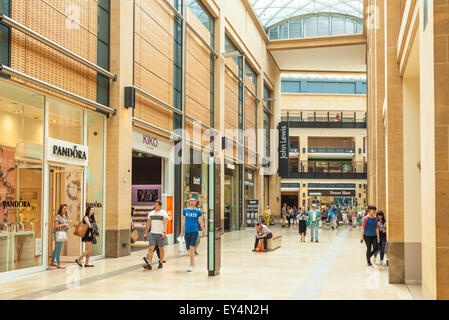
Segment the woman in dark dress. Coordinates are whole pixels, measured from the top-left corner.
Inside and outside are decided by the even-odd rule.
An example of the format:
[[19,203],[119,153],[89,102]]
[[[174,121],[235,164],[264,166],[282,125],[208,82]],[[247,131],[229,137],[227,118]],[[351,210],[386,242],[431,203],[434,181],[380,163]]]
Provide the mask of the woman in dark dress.
[[301,211],[299,214],[299,228],[300,240],[301,242],[305,242],[305,239],[307,228],[308,213],[303,206],[301,209]]
[[81,267],[83,267],[82,263],[82,259],[85,257],[86,258],[84,267],[95,267],[89,264],[89,259],[91,255],[92,249],[93,244],[96,244],[96,236],[98,236],[98,227],[97,227],[93,208],[87,207],[85,215],[83,219],[83,223],[90,225],[85,235],[82,239],[82,242],[86,244],[86,249],[79,258],[74,261]]

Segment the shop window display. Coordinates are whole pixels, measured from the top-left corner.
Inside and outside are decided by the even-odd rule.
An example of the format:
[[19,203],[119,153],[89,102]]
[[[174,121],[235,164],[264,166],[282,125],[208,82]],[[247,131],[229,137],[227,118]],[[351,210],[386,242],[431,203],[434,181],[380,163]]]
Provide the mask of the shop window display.
[[5,272],[34,267],[43,265],[42,247],[43,243],[42,220],[42,172],[44,124],[44,96],[4,81],[0,81],[0,235],[0,272]]
[[194,149],[190,149],[190,159],[185,163],[191,163],[184,166],[184,206],[186,209],[189,205],[189,198],[193,197],[198,200],[196,207],[200,209],[204,216],[205,221],[207,221],[208,205],[208,176],[209,170],[208,161],[209,153],[202,153]]

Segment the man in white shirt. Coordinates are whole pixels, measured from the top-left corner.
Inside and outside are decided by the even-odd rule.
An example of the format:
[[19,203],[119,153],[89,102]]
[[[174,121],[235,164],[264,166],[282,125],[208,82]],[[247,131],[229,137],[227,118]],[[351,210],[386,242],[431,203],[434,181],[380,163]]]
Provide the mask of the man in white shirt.
[[152,269],[151,264],[153,253],[155,246],[158,246],[160,250],[160,258],[159,262],[158,269],[162,269],[165,254],[164,247],[164,241],[166,237],[166,233],[168,221],[168,214],[161,208],[163,203],[159,200],[154,201],[154,210],[149,213],[144,235],[144,240],[148,239],[147,238],[147,234],[151,226],[151,231],[149,237],[149,249],[146,257],[143,258],[146,264],[143,268],[150,270]]
[[263,240],[264,242],[264,251],[268,250],[267,249],[267,240],[271,238],[272,238],[272,233],[270,229],[267,226],[260,223],[256,223],[255,227],[256,229],[256,234],[255,245],[253,251],[255,251],[260,240]]

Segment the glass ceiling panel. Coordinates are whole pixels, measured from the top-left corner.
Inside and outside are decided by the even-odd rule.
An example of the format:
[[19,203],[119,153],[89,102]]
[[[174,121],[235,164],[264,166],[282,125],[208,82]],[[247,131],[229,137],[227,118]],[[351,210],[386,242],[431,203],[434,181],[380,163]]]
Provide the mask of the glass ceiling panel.
[[336,13],[354,16],[363,19],[363,0],[249,0],[256,14],[264,27],[266,28],[279,22],[290,18],[306,14],[327,13]]

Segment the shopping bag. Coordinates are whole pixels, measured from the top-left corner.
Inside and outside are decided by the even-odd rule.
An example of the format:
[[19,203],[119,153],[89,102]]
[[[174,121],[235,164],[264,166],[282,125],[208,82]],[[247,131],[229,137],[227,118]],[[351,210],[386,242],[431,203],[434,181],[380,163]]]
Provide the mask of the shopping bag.
[[81,221],[82,222],[79,222],[75,229],[73,234],[82,238],[85,236],[88,230],[89,226]]
[[263,252],[264,250],[264,244],[263,240],[259,240],[259,242],[256,248],[256,251],[259,252]]
[[178,243],[179,243],[178,248],[178,252],[186,254],[187,253],[186,251],[185,244],[185,240],[183,236],[179,236],[177,239]]
[[138,239],[139,238],[139,234],[137,230],[138,229],[132,229],[130,234],[131,242],[131,243],[135,243]]

